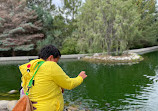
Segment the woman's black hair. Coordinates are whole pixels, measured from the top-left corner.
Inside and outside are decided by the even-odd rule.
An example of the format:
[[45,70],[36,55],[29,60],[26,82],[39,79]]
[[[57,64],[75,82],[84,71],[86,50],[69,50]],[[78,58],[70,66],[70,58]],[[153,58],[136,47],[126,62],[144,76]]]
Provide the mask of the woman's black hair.
[[40,59],[41,58],[45,60],[51,55],[53,55],[54,59],[55,58],[61,57],[61,53],[60,52],[55,46],[51,45],[46,45],[48,46],[44,46],[40,51],[38,55]]

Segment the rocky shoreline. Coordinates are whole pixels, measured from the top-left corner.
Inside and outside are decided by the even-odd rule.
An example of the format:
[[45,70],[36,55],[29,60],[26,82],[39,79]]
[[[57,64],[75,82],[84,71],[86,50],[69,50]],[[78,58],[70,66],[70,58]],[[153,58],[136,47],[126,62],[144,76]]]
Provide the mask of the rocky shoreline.
[[102,63],[110,63],[114,64],[118,63],[116,64],[121,63],[137,63],[143,60],[143,57],[135,53],[129,52],[131,53],[120,55],[122,56],[114,56],[101,54],[97,53],[91,56],[86,56],[82,58],[82,60],[91,62]]
[[[18,101],[19,100],[14,100],[8,99],[10,100],[0,100],[0,111],[12,111],[12,110]],[[66,103],[65,102],[64,111],[91,111],[87,108],[82,107],[79,105]],[[15,95],[19,95],[17,97],[21,98],[20,97],[22,96],[18,90],[10,90],[10,91],[4,94],[5,96],[9,98],[11,96],[15,94]],[[3,94],[1,92],[2,96],[3,96]]]
[[[11,62],[16,61],[14,62],[21,61],[27,61],[32,59],[36,59],[39,57],[37,56],[16,56],[14,57],[0,57],[0,63],[6,62],[10,62],[11,60]],[[143,54],[151,52],[156,51],[158,50],[158,46],[155,46],[151,47],[138,49],[128,50],[128,52],[139,54],[141,54],[139,55]],[[61,58],[64,59],[79,59],[88,55],[90,54],[72,54],[70,55],[62,55]],[[125,52],[127,52],[126,50]]]
[[[0,111],[12,111],[12,110],[18,101],[19,100],[0,100]],[[74,104],[71,105],[67,103],[65,103],[64,110],[65,111],[91,111],[87,108],[82,108],[78,105],[72,105]],[[9,95],[21,93],[16,90],[12,90],[6,93]],[[22,96],[20,95],[19,95],[20,97]]]
[[[0,111],[12,111],[12,110],[16,104],[17,102],[17,100],[9,100],[11,101],[5,100],[0,100]],[[64,109],[64,111],[90,111],[90,110],[86,108],[82,109],[80,109],[76,106],[65,106]]]

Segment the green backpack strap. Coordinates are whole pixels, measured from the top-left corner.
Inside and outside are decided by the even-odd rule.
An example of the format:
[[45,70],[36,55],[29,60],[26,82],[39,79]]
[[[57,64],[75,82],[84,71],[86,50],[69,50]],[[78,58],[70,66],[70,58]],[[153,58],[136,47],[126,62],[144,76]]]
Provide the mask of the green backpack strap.
[[[29,94],[29,90],[32,87],[32,84],[33,84],[33,79],[41,65],[44,63],[44,61],[41,61],[37,63],[34,69],[36,69],[36,71],[35,71],[34,75],[32,77],[27,87],[28,87],[28,89],[26,93],[27,96]],[[38,66],[38,67],[37,67]],[[37,68],[37,69],[36,68]]]

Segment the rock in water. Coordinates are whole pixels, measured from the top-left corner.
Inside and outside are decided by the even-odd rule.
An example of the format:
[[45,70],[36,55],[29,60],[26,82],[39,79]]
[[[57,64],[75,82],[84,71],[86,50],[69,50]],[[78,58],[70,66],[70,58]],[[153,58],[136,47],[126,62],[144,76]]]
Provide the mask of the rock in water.
[[9,94],[13,94],[19,92],[16,90],[12,90],[7,93]]
[[75,111],[80,110],[76,107],[68,106],[66,110],[69,111]]
[[99,56],[99,55],[100,54],[96,53],[92,56],[96,57]]

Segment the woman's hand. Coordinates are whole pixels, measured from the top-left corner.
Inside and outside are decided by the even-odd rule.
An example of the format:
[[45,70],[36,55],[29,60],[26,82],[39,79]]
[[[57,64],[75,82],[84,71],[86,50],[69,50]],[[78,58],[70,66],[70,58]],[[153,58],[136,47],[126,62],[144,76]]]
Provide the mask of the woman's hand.
[[80,76],[84,79],[88,76],[87,75],[86,76],[85,71],[81,71],[79,75]]

